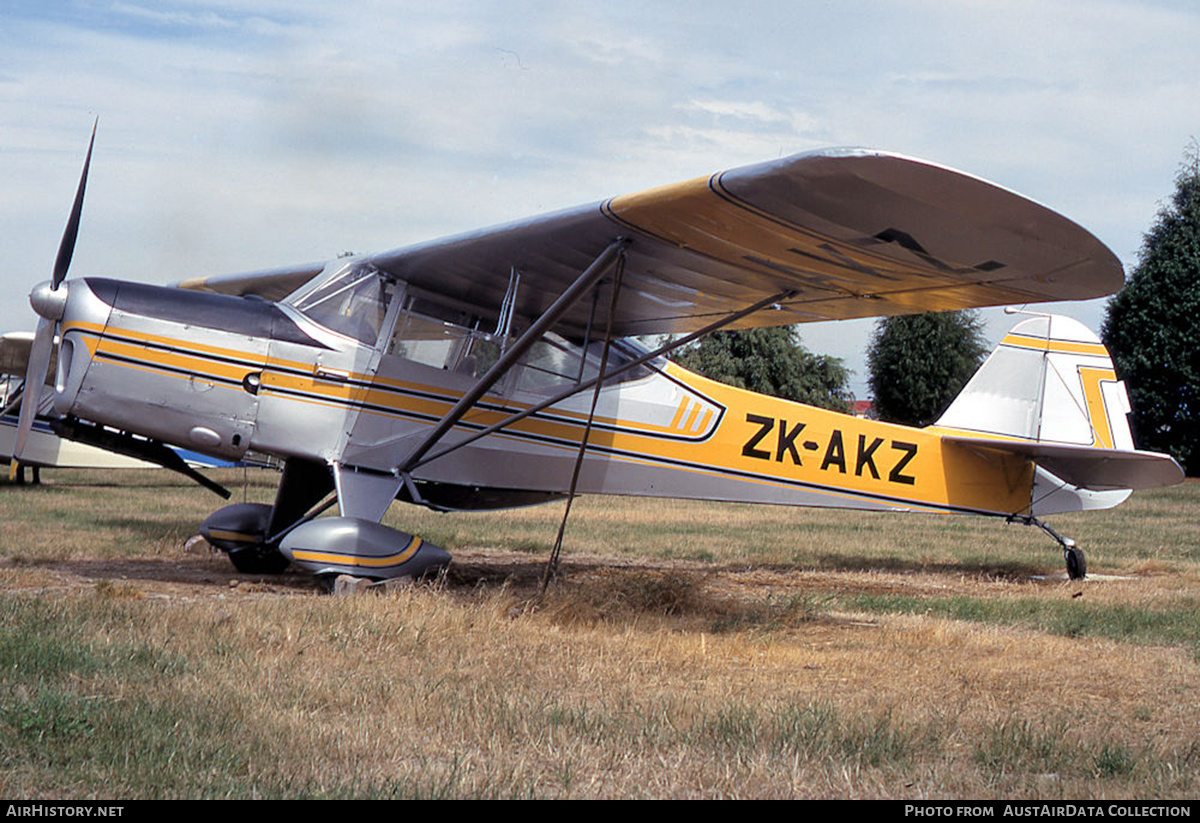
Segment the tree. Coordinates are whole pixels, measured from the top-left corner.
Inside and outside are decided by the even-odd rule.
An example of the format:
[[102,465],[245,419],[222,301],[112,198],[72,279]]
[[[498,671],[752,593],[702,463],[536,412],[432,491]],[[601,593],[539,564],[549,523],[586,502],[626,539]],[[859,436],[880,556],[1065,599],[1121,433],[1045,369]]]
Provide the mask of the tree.
[[682,366],[712,379],[734,386],[840,412],[849,412],[852,397],[849,387],[849,371],[839,358],[812,353],[803,346],[795,330],[789,326],[735,331],[716,331],[676,353],[673,358]]
[[1187,150],[1170,202],[1161,208],[1151,229],[1145,234],[1139,258],[1122,291],[1109,301],[1101,335],[1113,358],[1117,373],[1128,385],[1132,408],[1132,426],[1138,447],[1171,453],[1189,474],[1200,472],[1200,265],[1200,147],[1193,141]]
[[977,311],[951,311],[882,318],[876,324],[867,354],[870,386],[873,394],[873,408],[878,419],[922,427],[936,421],[979,367],[988,350],[982,331],[983,323]]

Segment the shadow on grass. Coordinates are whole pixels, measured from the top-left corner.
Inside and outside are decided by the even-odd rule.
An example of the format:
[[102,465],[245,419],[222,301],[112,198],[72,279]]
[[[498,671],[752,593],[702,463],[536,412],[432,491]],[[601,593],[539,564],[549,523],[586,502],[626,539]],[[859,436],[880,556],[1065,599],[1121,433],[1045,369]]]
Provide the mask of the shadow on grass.
[[239,573],[224,556],[213,556],[156,559],[132,558],[25,561],[25,565],[71,574],[92,583],[144,581],[150,583],[178,584],[198,588],[209,594],[226,591],[231,587],[231,582],[257,584],[288,591],[303,592],[318,592],[318,580],[313,576],[292,566],[279,575],[255,575]]
[[[882,571],[901,574],[948,574],[983,580],[1014,580],[1023,581],[1052,573],[1045,564],[964,560],[931,562],[893,557],[834,554],[815,555],[812,562],[735,562],[717,563],[681,560],[618,560],[592,557],[582,558],[566,556],[562,563],[560,578],[566,580],[602,569],[623,571],[634,575],[641,573],[648,575],[687,571],[697,574],[719,577],[723,575],[734,576],[755,570],[803,580],[805,573],[813,571],[859,573]],[[518,587],[540,585],[547,561],[542,556],[518,560],[500,555],[493,559],[475,555],[468,561],[454,560],[445,577],[449,585],[459,587],[487,586],[505,584]]]
[[[1050,572],[1049,563],[1034,563],[1015,561],[997,562],[967,558],[949,561],[926,561],[918,559],[831,553],[814,555],[812,567],[827,571],[855,572],[884,571],[902,573],[922,573],[951,574],[988,579],[1027,579],[1033,576],[1044,575]],[[775,570],[783,571],[790,568],[799,571],[803,569],[802,565],[780,565]]]

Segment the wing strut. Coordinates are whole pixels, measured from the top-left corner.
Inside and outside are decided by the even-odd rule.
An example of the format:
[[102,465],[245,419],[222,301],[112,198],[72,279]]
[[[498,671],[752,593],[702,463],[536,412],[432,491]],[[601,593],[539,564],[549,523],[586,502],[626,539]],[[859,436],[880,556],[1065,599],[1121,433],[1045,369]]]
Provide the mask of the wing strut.
[[602,379],[614,378],[685,345],[703,336],[733,323],[749,315],[793,297],[798,292],[789,289],[770,296],[714,322],[677,340],[671,341],[623,365],[602,377],[598,376],[577,384],[549,398],[512,415],[467,437],[412,463],[408,468],[409,472],[537,413],[572,396],[599,384]]
[[[618,258],[613,282],[603,348],[589,413],[581,439],[566,499],[566,504],[550,557],[545,568],[541,584],[541,593],[544,594],[552,578],[557,578],[561,548],[567,522],[575,496],[580,473],[593,424],[595,412],[603,385],[611,348],[613,326],[624,268],[624,255]],[[591,318],[589,318],[589,335],[591,324]]]
[[631,241],[619,236],[604,250],[530,327],[504,353],[497,361],[455,405],[421,443],[396,470],[408,485],[407,476],[423,457],[475,404],[526,352],[588,289],[607,273],[617,260],[623,258],[625,246]]

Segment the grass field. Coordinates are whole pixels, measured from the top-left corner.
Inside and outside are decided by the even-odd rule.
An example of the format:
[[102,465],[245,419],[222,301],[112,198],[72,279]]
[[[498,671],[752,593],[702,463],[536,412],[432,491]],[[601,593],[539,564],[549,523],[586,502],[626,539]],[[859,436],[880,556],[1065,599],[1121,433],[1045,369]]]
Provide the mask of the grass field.
[[[1140,494],[1115,511],[1051,519],[1088,552],[1090,578],[1069,583],[1057,547],[1038,530],[993,521],[665,501],[583,498],[575,505],[564,550],[564,575],[543,603],[532,598],[561,513],[561,504],[504,513],[445,515],[394,505],[386,521],[452,550],[456,563],[439,581],[378,595],[326,596],[302,572],[267,578],[238,575],[224,557],[182,547],[219,500],[163,471],[111,473],[48,471],[42,487],[0,486],[0,795],[10,797],[604,797],[1195,798],[1200,792],[1200,483]],[[271,500],[276,475],[230,470],[219,475],[243,500]]]

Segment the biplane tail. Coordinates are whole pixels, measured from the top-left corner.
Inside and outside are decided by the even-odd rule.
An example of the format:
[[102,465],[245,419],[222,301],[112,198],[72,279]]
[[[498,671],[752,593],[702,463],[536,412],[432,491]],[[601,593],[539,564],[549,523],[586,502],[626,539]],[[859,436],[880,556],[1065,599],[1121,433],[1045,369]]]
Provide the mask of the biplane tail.
[[936,424],[950,442],[1020,455],[1034,461],[1038,468],[1031,513],[1037,515],[1061,511],[1110,507],[1123,501],[1131,490],[1175,484],[1184,479],[1179,465],[1169,456],[1136,450],[1127,420],[1130,404],[1124,383],[1118,380],[1107,349],[1090,329],[1072,318],[1054,315],[1034,315],[1022,321],[1008,333]]

